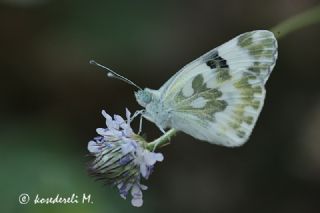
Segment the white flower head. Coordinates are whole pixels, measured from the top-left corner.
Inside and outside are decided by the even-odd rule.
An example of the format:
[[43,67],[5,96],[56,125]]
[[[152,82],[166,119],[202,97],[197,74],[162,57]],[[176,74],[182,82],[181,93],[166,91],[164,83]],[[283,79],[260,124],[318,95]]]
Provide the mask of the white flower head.
[[141,177],[148,179],[153,169],[155,163],[164,159],[163,154],[150,151],[146,148],[146,142],[139,136],[134,133],[130,125],[131,119],[131,112],[126,108],[126,122],[120,115],[114,115],[113,118],[103,110],[102,113],[106,120],[106,128],[98,128],[97,132],[99,136],[88,142],[88,151],[95,157],[89,166],[90,173],[97,177],[118,188],[121,197],[125,199],[130,191],[132,198],[131,202],[133,206],[140,207],[143,203],[143,199],[142,190],[146,190],[148,188],[140,183]]

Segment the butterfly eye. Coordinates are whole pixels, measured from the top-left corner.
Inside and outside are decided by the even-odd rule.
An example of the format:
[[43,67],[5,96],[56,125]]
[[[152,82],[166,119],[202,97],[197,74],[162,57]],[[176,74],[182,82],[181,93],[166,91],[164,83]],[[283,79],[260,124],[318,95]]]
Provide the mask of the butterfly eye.
[[150,93],[145,92],[143,98],[143,102],[147,104],[151,102],[152,98]]
[[135,92],[135,95],[137,100],[140,105],[144,107],[152,101],[152,96],[150,92],[148,91],[142,90],[138,90],[140,91]]

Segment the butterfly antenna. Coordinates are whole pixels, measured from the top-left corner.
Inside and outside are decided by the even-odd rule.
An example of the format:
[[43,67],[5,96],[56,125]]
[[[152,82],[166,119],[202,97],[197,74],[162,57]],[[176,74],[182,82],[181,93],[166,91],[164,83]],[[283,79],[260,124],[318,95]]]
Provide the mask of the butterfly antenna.
[[100,64],[93,60],[90,60],[89,62],[90,64],[98,66],[109,71],[107,75],[110,78],[114,78],[125,82],[129,84],[134,86],[140,90],[141,90],[143,89],[136,84],[130,80],[119,74],[109,68],[106,67]]

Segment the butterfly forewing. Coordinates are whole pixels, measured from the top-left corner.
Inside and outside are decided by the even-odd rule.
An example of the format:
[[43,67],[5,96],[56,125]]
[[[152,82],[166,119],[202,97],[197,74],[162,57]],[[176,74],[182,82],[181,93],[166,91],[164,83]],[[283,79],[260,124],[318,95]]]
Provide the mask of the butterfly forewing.
[[244,143],[249,137],[262,108],[265,96],[265,92],[264,85],[270,74],[275,64],[277,56],[277,44],[276,40],[271,32],[263,30],[259,30],[242,34],[226,43],[210,51],[183,68],[175,75],[160,89],[161,97],[164,106],[170,110],[171,114],[171,127],[178,129],[198,139],[207,141],[211,143],[229,146],[238,146]]

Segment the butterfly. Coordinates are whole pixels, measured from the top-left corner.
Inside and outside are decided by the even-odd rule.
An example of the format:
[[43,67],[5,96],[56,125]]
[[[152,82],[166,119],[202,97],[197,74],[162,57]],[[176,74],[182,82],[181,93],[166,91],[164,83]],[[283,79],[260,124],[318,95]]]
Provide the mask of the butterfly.
[[272,32],[265,30],[257,30],[244,33],[234,38],[218,47],[211,50],[185,66],[176,73],[162,86],[157,90],[147,88],[138,90],[135,94],[138,104],[145,108],[143,112],[142,116],[155,124],[159,129],[163,131],[168,128],[172,128],[185,133],[197,139],[214,144],[230,147],[240,146],[248,140],[256,123],[263,106],[266,92],[265,85],[275,65],[277,58],[277,40]]

